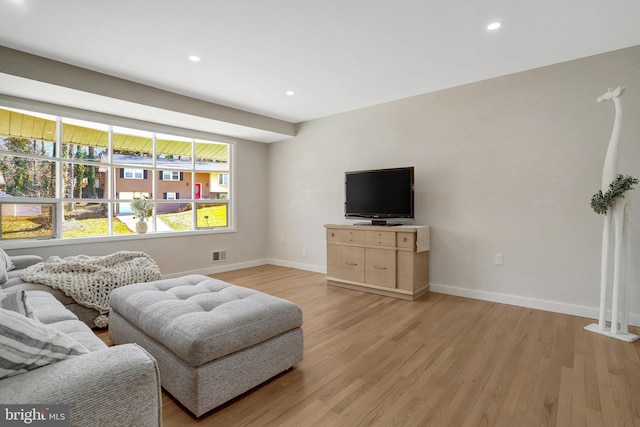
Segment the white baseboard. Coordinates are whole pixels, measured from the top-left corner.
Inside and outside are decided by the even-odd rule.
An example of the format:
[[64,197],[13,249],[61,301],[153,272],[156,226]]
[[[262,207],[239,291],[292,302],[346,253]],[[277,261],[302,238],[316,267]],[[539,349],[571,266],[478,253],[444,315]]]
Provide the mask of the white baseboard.
[[[432,292],[486,301],[506,304],[571,315],[597,320],[599,316],[599,309],[594,307],[588,307],[531,298],[490,292],[456,287],[444,285],[430,284],[429,291]],[[630,314],[629,324],[635,326],[640,326],[640,315],[634,314]],[[610,321],[610,312],[608,318]]]
[[229,263],[223,262],[206,268],[194,270],[190,270],[161,275],[163,279],[168,278],[174,278],[192,274],[198,274],[207,275],[224,272],[265,265],[273,265],[292,268],[319,273],[326,274],[326,267],[309,264],[298,263],[275,259],[260,259],[237,263]]
[[274,259],[268,259],[268,264],[285,267],[293,268],[308,271],[319,273],[326,274],[327,270],[325,266],[321,266],[309,264],[298,263],[289,261]]
[[213,266],[201,269],[184,271],[180,272],[162,275],[162,279],[174,278],[192,274],[198,274],[207,275],[224,272],[265,265],[271,263],[266,259],[261,259],[244,262],[236,263],[230,263],[222,262]]

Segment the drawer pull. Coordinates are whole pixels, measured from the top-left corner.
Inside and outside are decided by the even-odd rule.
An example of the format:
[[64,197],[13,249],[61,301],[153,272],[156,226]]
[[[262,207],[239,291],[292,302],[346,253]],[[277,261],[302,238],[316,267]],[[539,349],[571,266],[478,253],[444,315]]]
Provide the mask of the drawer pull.
[[408,241],[407,237],[404,237],[403,240],[403,242],[407,242]]
[[332,232],[331,235],[331,237],[335,237],[335,233]]
[[352,266],[356,266],[359,264],[355,263],[345,262],[346,265]]
[[373,266],[374,269],[385,270],[387,270],[387,267],[385,267]]

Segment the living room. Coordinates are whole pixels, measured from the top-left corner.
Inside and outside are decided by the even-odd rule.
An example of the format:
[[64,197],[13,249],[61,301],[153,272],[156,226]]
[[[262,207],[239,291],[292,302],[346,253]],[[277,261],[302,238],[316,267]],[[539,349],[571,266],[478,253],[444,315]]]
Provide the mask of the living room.
[[[619,159],[619,172],[638,176],[640,126],[635,118],[640,110],[640,40],[624,36],[627,25],[620,25],[621,43],[615,47],[573,52],[571,58],[558,60],[423,93],[413,93],[391,100],[290,124],[296,134],[268,143],[242,138],[234,139],[235,161],[235,218],[232,231],[168,236],[153,233],[121,240],[73,241],[3,242],[3,247],[12,254],[36,254],[42,256],[103,255],[122,249],[146,252],[158,262],[164,277],[178,277],[189,273],[212,274],[269,264],[320,273],[327,271],[325,224],[344,223],[344,175],[345,171],[406,166],[415,166],[416,219],[410,223],[431,226],[429,273],[430,292],[527,307],[594,319],[598,318],[602,220],[588,205],[592,195],[601,188],[602,169],[614,117],[613,105],[595,102],[609,88],[626,85],[622,101],[624,112]],[[0,103],[33,108],[52,103],[16,83],[29,79],[79,92],[81,86],[103,97],[122,98],[123,80],[66,63],[63,58],[42,59],[47,50],[26,53],[3,38],[0,63],[2,82]],[[196,107],[196,102],[134,82],[135,93],[125,95],[149,100],[152,108],[173,103],[184,108],[183,114]],[[591,10],[595,16],[607,9],[620,20],[633,15],[635,5],[616,3]],[[640,289],[630,286],[631,324],[640,326]],[[640,216],[636,192],[629,192],[632,219]],[[228,258],[222,263],[212,263],[211,252],[224,249]],[[631,232],[632,253],[637,253],[638,227]],[[65,111],[92,110],[85,105],[63,105]],[[605,25],[597,31],[614,33],[619,29]],[[472,67],[471,63],[461,60],[457,67]],[[73,83],[63,76],[82,76]],[[636,283],[637,272],[633,271],[629,283]],[[495,264],[497,254],[502,255],[503,264]],[[48,71],[32,66],[50,64]]]

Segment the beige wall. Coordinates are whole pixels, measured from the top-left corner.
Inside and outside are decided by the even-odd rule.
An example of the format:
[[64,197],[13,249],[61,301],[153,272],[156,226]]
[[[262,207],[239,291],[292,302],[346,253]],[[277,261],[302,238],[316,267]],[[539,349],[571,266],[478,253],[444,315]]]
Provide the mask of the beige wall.
[[[613,105],[594,102],[609,87],[626,84],[620,170],[640,178],[640,46],[632,48],[366,108],[300,124],[297,137],[269,145],[239,140],[236,145],[237,223],[238,233],[160,238],[151,235],[147,238],[71,245],[48,242],[38,249],[12,249],[11,253],[37,253],[45,257],[79,254],[100,255],[122,249],[147,251],[157,260],[164,275],[176,275],[271,262],[318,271],[326,269],[324,223],[346,223],[343,217],[344,171],[410,165],[416,166],[416,222],[432,226],[431,290],[592,316],[598,303],[601,218],[591,211],[588,201],[600,186],[601,170],[613,120]],[[635,270],[631,297],[635,323],[640,323],[640,291]],[[211,264],[211,250],[227,249],[229,260],[224,264]],[[632,192],[632,218],[640,218],[640,192]],[[640,255],[640,227],[633,226],[633,252]],[[494,253],[504,253],[504,266],[494,266]],[[118,84],[108,94],[117,98]]]
[[[324,223],[349,223],[343,218],[344,171],[413,165],[416,169],[416,223],[432,226],[430,276],[431,290],[592,316],[598,304],[602,217],[595,214],[589,206],[591,196],[599,189],[604,158],[612,126],[614,111],[612,103],[598,104],[595,99],[609,88],[626,83],[627,91],[623,97],[624,118],[620,154],[620,171],[640,178],[640,46],[367,108],[300,124],[298,136],[269,146],[269,258],[276,263],[322,271],[326,265]],[[632,306],[635,324],[640,320],[640,283],[633,277]],[[640,190],[634,191],[632,217],[640,218]],[[633,253],[640,254],[640,225],[633,228]],[[504,254],[504,266],[493,265],[496,252]]]

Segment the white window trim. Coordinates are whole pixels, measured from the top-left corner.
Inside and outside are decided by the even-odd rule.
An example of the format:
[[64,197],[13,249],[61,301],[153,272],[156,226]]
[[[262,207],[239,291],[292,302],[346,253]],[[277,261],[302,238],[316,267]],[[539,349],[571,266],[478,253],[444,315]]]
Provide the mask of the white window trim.
[[[123,179],[133,179],[140,180],[144,179],[144,169],[134,168],[124,168]],[[127,176],[128,174],[132,176]],[[138,175],[139,172],[139,177]]]
[[[230,182],[236,182],[236,149],[237,139],[232,137],[200,131],[155,123],[151,125],[147,122],[125,117],[116,117],[93,111],[43,102],[0,94],[0,106],[18,109],[28,112],[38,113],[57,116],[60,124],[62,117],[99,123],[106,123],[110,126],[117,126],[164,134],[171,134],[193,139],[198,142],[209,141],[228,145],[228,157]],[[20,239],[3,241],[3,247],[10,249],[49,247],[135,239],[168,238],[190,235],[237,233],[237,220],[236,185],[229,185],[228,200],[217,200],[216,203],[225,203],[228,207],[227,227],[223,227],[207,229],[196,228],[190,231],[183,231],[168,233],[149,233],[142,235],[124,235],[94,236],[79,238],[57,238],[52,240]],[[58,206],[74,200],[63,198],[57,194],[58,199],[42,199],[42,203],[53,202]],[[104,201],[109,203],[109,215],[111,215],[112,203],[119,202],[112,193],[113,188],[109,187],[109,196]],[[115,170],[112,166],[123,167],[109,163],[102,166],[109,166],[107,175],[109,182],[113,182]],[[56,228],[60,233],[63,220],[59,214],[56,221]],[[58,125],[57,134],[57,141],[61,139],[62,127]],[[57,168],[56,174],[57,180],[61,169]],[[111,133],[109,139],[109,149],[111,149]],[[33,202],[32,198],[24,201]],[[155,178],[153,181],[155,194]],[[109,226],[109,234],[113,230]],[[59,186],[56,192],[61,192]],[[57,158],[61,158],[59,152]],[[17,203],[21,202],[16,198]]]
[[180,181],[180,171],[162,170],[162,180],[167,181]]

